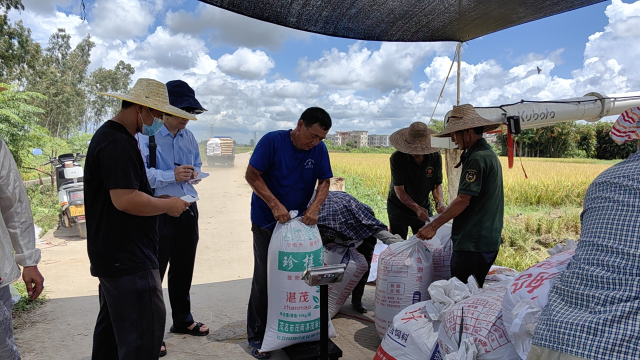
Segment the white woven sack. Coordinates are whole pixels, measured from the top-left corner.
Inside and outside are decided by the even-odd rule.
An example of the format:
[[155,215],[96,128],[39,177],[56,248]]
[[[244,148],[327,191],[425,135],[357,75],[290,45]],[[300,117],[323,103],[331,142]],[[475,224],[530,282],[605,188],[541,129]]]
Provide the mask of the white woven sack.
[[[278,223],[274,231],[269,245],[267,266],[268,288],[268,314],[265,334],[260,352],[269,352],[298,343],[320,340],[319,286],[311,287],[300,279],[305,269],[314,266],[322,266],[324,254],[321,238],[317,226],[308,226],[302,223],[301,218],[296,218],[298,211],[290,211],[291,220],[285,224]],[[337,336],[331,323],[328,318],[329,322],[329,337]]]
[[[446,223],[438,229],[434,238],[424,241],[425,244],[432,254],[432,258],[434,270],[434,276],[433,281],[443,280],[447,280],[451,278],[451,273],[450,264],[452,253],[452,242],[451,238],[452,228],[452,223]],[[436,216],[429,219],[432,221],[438,217]]]
[[343,280],[340,282],[329,285],[328,290],[328,296],[329,302],[328,306],[330,317],[333,318],[339,311],[368,268],[368,264],[364,256],[354,248],[363,242],[359,242],[353,247],[346,247],[335,244],[329,244],[324,247],[324,263],[330,265],[345,263],[346,267]]
[[392,325],[388,327],[387,331],[374,357],[374,360],[431,360],[442,359],[438,346],[438,328],[441,322],[431,320],[425,306],[429,300],[411,305],[403,310],[394,317]]
[[388,326],[392,324],[394,316],[409,305],[430,299],[427,289],[433,280],[433,267],[431,254],[420,239],[413,236],[408,240],[390,245],[387,249],[382,252],[379,258],[375,300],[375,320],[377,333],[382,339],[387,331]]
[[[439,329],[439,346],[446,359],[483,360],[521,360],[508,336],[502,318],[502,301],[508,288],[508,282],[506,281],[494,285],[472,296],[457,303],[447,312]],[[460,338],[460,326],[463,321],[463,332]],[[457,344],[461,340],[461,347]]]
[[376,244],[372,258],[369,276],[367,282],[371,282],[376,281],[377,277],[377,271],[379,255],[389,246],[385,244],[378,240],[378,243]]
[[502,302],[504,324],[510,338],[513,342],[516,350],[523,360],[527,357],[531,346],[531,342],[541,313],[548,301],[548,295],[554,280],[566,267],[575,253],[575,248],[553,256],[533,266],[519,274],[509,285],[508,290]]

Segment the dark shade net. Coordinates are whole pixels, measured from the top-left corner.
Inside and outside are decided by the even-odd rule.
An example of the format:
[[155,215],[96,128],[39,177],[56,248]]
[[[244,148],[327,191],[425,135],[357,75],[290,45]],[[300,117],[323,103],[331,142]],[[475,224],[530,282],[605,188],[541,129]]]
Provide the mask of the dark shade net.
[[292,28],[331,36],[367,40],[413,42],[440,41],[468,41],[507,28],[582,7],[598,3],[605,0],[199,0],[209,4],[257,19]]

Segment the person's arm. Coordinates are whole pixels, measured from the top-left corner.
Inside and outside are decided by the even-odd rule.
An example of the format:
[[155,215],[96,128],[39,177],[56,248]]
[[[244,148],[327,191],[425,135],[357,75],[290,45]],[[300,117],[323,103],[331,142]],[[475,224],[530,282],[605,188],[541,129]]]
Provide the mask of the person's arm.
[[318,221],[318,215],[321,209],[323,203],[328,195],[330,186],[330,179],[318,180],[318,185],[315,197],[313,201],[309,206],[303,215],[302,222],[307,225],[316,225]]
[[153,216],[166,213],[171,216],[178,217],[190,204],[176,197],[164,198],[153,197],[143,192],[133,189],[111,189],[110,194],[112,202],[117,209],[132,215],[141,216]]
[[291,219],[287,209],[278,200],[268,188],[261,175],[262,173],[249,164],[245,175],[245,179],[257,195],[268,205],[272,212],[275,219],[281,223],[285,223]]
[[433,191],[432,190],[432,195],[435,201],[435,207],[438,214],[440,214],[444,211],[446,207],[444,203],[443,191],[441,183],[437,185],[435,185]]
[[459,194],[449,206],[435,219],[420,229],[416,236],[421,239],[426,240],[433,238],[440,227],[463,212],[469,204],[472,196],[468,194]]
[[35,234],[30,202],[16,164],[6,144],[0,140],[0,212],[10,238],[12,248],[15,253],[14,258],[17,264],[23,267],[23,277],[30,299],[34,300],[42,293],[44,279],[37,267],[41,257],[41,251],[35,247]]
[[[151,187],[155,189],[163,187],[176,182],[174,172],[174,170],[168,170],[164,171],[156,168],[151,168],[149,162],[149,137],[139,134],[135,134],[139,144],[140,153],[143,159],[148,180]],[[157,148],[156,150],[156,156],[157,154]]]
[[421,221],[427,222],[429,219],[429,215],[428,210],[418,205],[406,192],[403,185],[401,186],[394,186],[394,190],[400,201],[410,209],[415,212],[418,217]]

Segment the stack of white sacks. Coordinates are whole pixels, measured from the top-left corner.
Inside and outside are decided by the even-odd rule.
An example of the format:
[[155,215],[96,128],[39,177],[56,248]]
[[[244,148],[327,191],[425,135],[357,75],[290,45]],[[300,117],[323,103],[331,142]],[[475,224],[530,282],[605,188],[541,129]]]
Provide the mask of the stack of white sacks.
[[[471,276],[467,285],[456,279],[434,281],[428,288],[430,300],[415,303],[407,307],[394,316],[375,355],[374,360],[416,359],[443,360],[526,360],[539,317],[548,300],[548,295],[554,279],[564,270],[574,254],[576,243],[571,240],[548,251],[553,256],[518,274],[515,270],[497,266],[492,267],[488,275],[483,289],[479,289]],[[451,275],[449,264],[451,244],[449,227],[435,238],[425,243],[435,259],[436,255],[443,260],[434,260],[434,276],[438,278]],[[385,261],[384,251],[379,261]],[[376,303],[376,315],[379,308]],[[378,280],[383,274],[379,272]]]

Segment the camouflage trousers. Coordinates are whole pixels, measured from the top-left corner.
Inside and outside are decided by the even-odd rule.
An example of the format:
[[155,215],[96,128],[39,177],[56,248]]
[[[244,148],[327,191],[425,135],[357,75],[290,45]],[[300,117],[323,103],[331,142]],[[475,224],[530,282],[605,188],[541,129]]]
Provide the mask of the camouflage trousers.
[[20,360],[21,358],[15,343],[12,322],[12,309],[11,294],[8,286],[0,287],[0,359],[15,360]]

